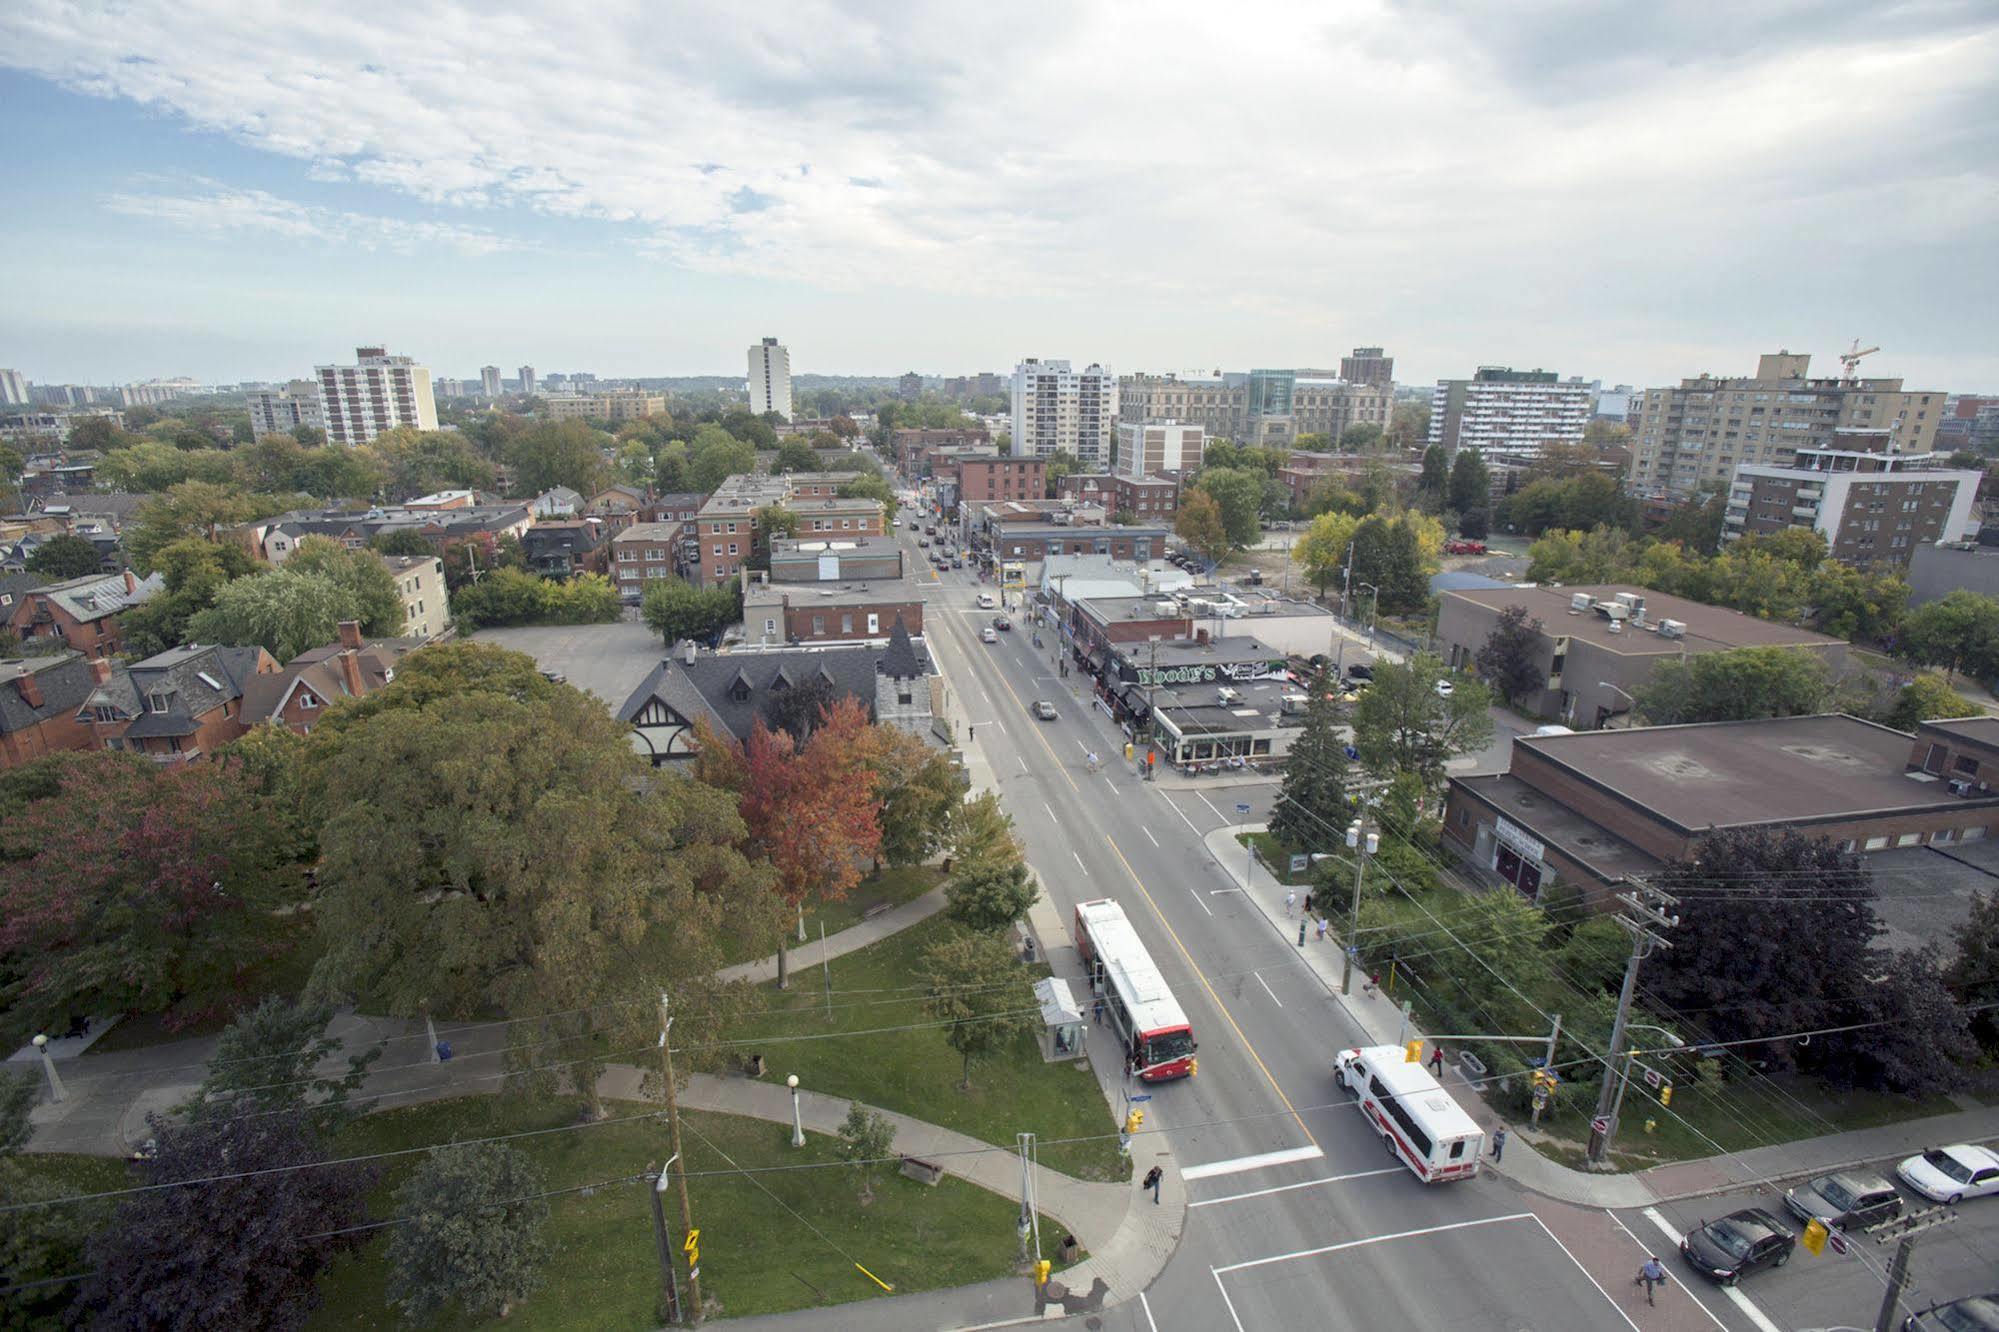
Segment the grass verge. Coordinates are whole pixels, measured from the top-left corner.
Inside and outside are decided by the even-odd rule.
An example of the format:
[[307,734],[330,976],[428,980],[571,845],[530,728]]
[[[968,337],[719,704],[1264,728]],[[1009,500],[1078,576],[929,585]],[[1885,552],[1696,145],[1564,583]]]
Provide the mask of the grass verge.
[[1258,860],[1280,883],[1300,887],[1309,887],[1312,881],[1309,867],[1295,874],[1289,870],[1290,858],[1295,850],[1267,831],[1237,834],[1235,839],[1239,845],[1254,846]]
[[[887,1294],[853,1267],[860,1262],[902,1294],[1000,1278],[1016,1269],[1015,1203],[948,1177],[932,1189],[883,1171],[871,1206],[858,1203],[858,1179],[847,1169],[786,1170],[744,1178],[730,1164],[751,1170],[837,1162],[835,1140],[811,1134],[802,1150],[789,1146],[789,1126],[729,1115],[689,1112],[682,1116],[692,1214],[701,1232],[701,1282],[710,1317],[766,1314],[866,1300]],[[610,1180],[601,1189],[550,1199],[551,1256],[541,1288],[496,1326],[532,1329],[622,1329],[655,1326],[661,1284],[645,1183],[632,1177],[671,1155],[664,1118],[648,1118],[517,1140],[514,1145],[538,1161],[550,1190]],[[343,1154],[557,1126],[574,1120],[575,1102],[476,1097],[372,1114],[345,1131],[336,1149]],[[381,1327],[397,1319],[385,1302],[388,1239],[382,1235],[336,1265],[321,1282],[325,1302],[310,1325],[320,1329]],[[395,1159],[374,1192],[373,1215],[389,1217],[394,1191],[420,1157]],[[656,1107],[612,1101],[609,1116],[636,1115]],[[677,1203],[668,1195],[668,1225],[677,1230]],[[459,1315],[444,1321],[453,1327],[473,1324]]]
[[[806,1088],[892,1110],[1002,1146],[1012,1146],[1019,1131],[1035,1131],[1043,1141],[1042,1164],[1085,1180],[1120,1180],[1129,1176],[1129,1163],[1116,1149],[1114,1121],[1091,1072],[1067,1063],[1044,1063],[1034,1037],[1025,1034],[1006,1050],[973,1066],[971,1091],[960,1091],[960,1059],[923,1009],[918,981],[922,952],[952,925],[940,915],[831,963],[833,1010],[829,1020],[819,968],[802,968],[789,992],[766,991],[771,1006],[727,1033],[729,1039],[770,1042],[762,1049],[774,1077],[796,1073]],[[1063,1144],[1057,1140],[1095,1136],[1097,1141]],[[1033,979],[1048,974],[1045,967],[1025,968]],[[843,1033],[856,1039],[817,1039]]]

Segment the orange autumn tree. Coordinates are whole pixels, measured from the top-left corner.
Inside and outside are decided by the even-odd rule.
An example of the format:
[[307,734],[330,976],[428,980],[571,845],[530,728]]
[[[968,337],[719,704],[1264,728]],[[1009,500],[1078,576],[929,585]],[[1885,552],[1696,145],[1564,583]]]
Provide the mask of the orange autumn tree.
[[[808,900],[839,901],[857,884],[880,844],[879,802],[873,760],[877,741],[872,723],[858,700],[846,697],[822,709],[820,724],[803,747],[785,730],[772,730],[759,718],[744,744],[703,727],[697,736],[702,750],[696,773],[704,781],[736,791],[752,850],[768,859],[779,874],[779,891],[801,919]],[[788,955],[780,941],[779,985],[788,983]]]

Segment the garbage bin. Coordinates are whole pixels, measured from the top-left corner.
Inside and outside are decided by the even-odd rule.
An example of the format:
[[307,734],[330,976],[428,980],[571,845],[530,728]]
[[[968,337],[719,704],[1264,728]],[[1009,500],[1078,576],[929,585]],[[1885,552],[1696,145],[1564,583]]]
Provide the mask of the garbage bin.
[[440,1062],[447,1062],[451,1060],[453,1052],[450,1043],[446,1041],[439,1041],[436,1046],[437,1057]]
[[1058,1260],[1065,1265],[1072,1264],[1079,1259],[1081,1252],[1080,1245],[1073,1234],[1066,1234],[1062,1237],[1058,1250]]

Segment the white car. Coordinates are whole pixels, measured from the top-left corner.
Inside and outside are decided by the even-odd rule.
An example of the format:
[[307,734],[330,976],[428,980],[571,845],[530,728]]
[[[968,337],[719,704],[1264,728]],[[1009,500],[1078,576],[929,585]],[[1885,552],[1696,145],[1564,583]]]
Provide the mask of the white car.
[[987,644],[995,644],[998,640],[996,630],[991,626],[987,626],[982,630],[981,637],[983,642]]
[[1910,1188],[1931,1200],[1954,1204],[1965,1198],[1999,1195],[1999,1155],[1984,1146],[1960,1144],[1928,1150],[1899,1162],[1895,1173]]
[[1444,698],[1450,698],[1454,691],[1454,683],[1448,679],[1440,679],[1436,681],[1435,691],[1438,696]]

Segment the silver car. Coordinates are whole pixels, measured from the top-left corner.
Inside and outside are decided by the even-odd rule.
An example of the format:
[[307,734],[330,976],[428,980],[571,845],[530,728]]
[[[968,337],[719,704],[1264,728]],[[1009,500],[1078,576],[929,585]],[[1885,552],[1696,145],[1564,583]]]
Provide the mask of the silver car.
[[1899,1216],[1904,1208],[1902,1198],[1889,1181],[1871,1173],[1835,1172],[1806,1181],[1787,1191],[1785,1197],[1787,1209],[1803,1221],[1819,1220],[1836,1229],[1863,1227]]

